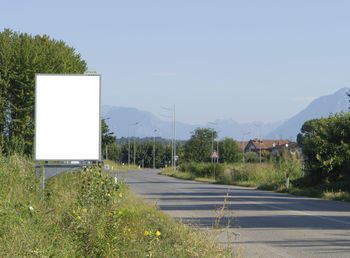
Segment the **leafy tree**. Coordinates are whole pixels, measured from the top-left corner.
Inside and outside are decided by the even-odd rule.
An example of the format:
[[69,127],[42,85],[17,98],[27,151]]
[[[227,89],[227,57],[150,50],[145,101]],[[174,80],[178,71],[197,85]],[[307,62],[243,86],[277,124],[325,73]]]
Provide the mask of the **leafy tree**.
[[305,167],[309,177],[311,178],[313,183],[338,182],[342,182],[346,184],[346,188],[350,189],[349,185],[350,181],[350,113],[341,113],[339,114],[331,115],[327,118],[316,119],[305,122],[301,129],[301,132],[298,136],[298,143],[302,148],[305,159]]
[[75,49],[67,46],[65,42],[51,39],[48,35],[38,36],[32,36],[28,34],[14,32],[6,28],[0,35],[0,133],[3,140],[3,144],[4,152],[9,153],[17,148],[22,150],[26,154],[32,154],[33,150],[34,126],[35,81],[35,74],[40,73],[53,73],[82,74],[87,69],[86,62],[82,60],[80,55],[76,53]]
[[204,162],[209,161],[212,149],[211,146],[212,146],[212,142],[217,136],[217,132],[210,128],[197,128],[192,134],[192,135],[189,141],[185,143],[184,148],[184,154],[186,161]]
[[119,157],[120,152],[116,142],[117,142],[113,132],[111,132],[104,118],[103,120],[102,118],[101,123],[102,145],[101,143],[102,152],[105,159],[107,155],[106,151],[108,151],[108,157],[109,159],[117,161],[119,159],[118,155]]
[[220,152],[219,153],[220,157],[219,161],[222,162],[232,162],[230,163],[241,161],[242,157],[242,151],[241,149],[236,142],[236,141],[230,138],[225,138],[224,140],[219,143],[219,148]]

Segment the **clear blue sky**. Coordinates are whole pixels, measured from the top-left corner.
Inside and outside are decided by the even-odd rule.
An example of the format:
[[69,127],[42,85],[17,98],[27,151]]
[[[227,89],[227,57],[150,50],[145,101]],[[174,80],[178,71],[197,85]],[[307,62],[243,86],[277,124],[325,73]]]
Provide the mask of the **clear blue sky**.
[[32,34],[47,34],[56,39],[63,40],[76,49],[88,63],[89,68],[103,74],[103,104],[134,107],[151,112],[158,116],[165,113],[159,106],[176,105],[178,121],[198,123],[230,118],[240,122],[259,120],[264,121],[275,121],[288,118],[306,107],[313,97],[334,93],[337,89],[350,86],[350,1],[312,0],[269,1],[197,0],[155,1],[149,0],[129,1],[81,1],[3,0],[0,9],[0,29],[8,28]]

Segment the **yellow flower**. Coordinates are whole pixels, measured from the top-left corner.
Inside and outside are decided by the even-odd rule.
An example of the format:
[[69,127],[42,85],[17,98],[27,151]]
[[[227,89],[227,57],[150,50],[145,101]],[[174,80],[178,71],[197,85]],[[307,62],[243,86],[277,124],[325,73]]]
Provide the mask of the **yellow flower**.
[[160,236],[161,234],[160,230],[159,232],[158,230],[156,233],[156,236]]
[[102,180],[101,182],[100,180],[100,184],[103,184]]
[[85,207],[82,211],[86,213],[87,211],[87,209]]
[[112,197],[111,196],[108,192],[107,195],[108,197]]
[[81,217],[79,216],[76,217],[78,218],[76,219],[81,220]]
[[75,211],[75,210],[73,210],[73,214],[77,213]]
[[144,233],[145,236],[147,236],[151,233],[150,232],[146,230]]
[[120,215],[122,215],[122,212],[120,211],[117,213]]
[[119,197],[122,198],[123,194],[122,196],[122,193],[119,193]]
[[131,232],[131,229],[129,227],[128,232]]

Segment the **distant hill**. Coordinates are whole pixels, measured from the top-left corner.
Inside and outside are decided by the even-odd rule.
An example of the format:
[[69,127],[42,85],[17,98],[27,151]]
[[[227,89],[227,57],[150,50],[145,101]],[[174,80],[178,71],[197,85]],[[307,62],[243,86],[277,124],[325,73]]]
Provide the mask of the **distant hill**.
[[348,88],[342,88],[333,94],[325,96],[320,97],[314,100],[303,110],[294,116],[283,123],[277,128],[266,135],[266,138],[275,139],[286,139],[293,138],[294,141],[298,133],[299,133],[302,126],[306,121],[313,119],[324,117],[328,117],[332,113],[337,113],[342,111],[347,112],[349,111],[349,98],[346,94]]

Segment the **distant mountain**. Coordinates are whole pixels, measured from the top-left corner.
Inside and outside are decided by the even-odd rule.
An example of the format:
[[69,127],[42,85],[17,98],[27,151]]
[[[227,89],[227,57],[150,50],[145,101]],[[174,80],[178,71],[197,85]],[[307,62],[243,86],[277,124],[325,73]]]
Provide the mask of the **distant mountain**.
[[[168,138],[168,139],[172,138],[172,129],[173,123],[170,121],[165,121],[160,119],[151,113],[146,111],[142,111],[135,108],[124,107],[106,106],[102,106],[102,114],[103,118],[106,118],[106,121],[112,132],[114,132],[117,138],[126,137],[135,135],[137,137],[151,137],[155,134],[156,137]],[[189,139],[192,131],[200,125],[193,125],[187,124],[180,122],[176,122],[176,139]],[[133,125],[138,121],[139,125]],[[158,131],[154,132],[155,128]]]
[[[316,99],[309,104],[307,108],[291,118],[287,120],[274,123],[253,122],[249,123],[240,123],[231,119],[219,120],[203,125],[192,125],[176,121],[176,138],[182,140],[188,140],[195,129],[199,127],[214,128],[219,134],[219,138],[230,137],[240,141],[247,140],[261,136],[266,139],[287,139],[295,141],[301,127],[305,121],[312,119],[323,117],[328,117],[330,113],[336,113],[342,111],[347,112],[349,105],[349,99],[346,93],[347,89],[343,88],[331,95],[323,96]],[[163,120],[149,112],[127,107],[102,106],[102,116],[107,119],[106,121],[110,128],[118,138],[131,136],[142,137],[153,137],[155,128],[157,130],[155,136],[169,139],[172,138],[172,122]],[[140,122],[134,127],[135,122]]]
[[[110,128],[118,138],[130,136],[143,137],[152,137],[154,134],[154,129],[157,129],[156,137],[168,138],[169,140],[172,136],[172,127],[173,125],[171,121],[164,121],[149,112],[139,110],[135,108],[108,106],[102,106],[102,114]],[[212,123],[208,123],[204,125],[192,125],[176,121],[176,138],[182,140],[186,140],[190,138],[192,132],[199,127],[213,128],[219,132],[219,138],[230,137],[241,140],[243,136],[245,140],[254,137],[259,137],[260,134],[259,129],[262,136],[278,127],[283,122],[271,123],[266,124],[261,122],[243,123],[241,124],[231,119],[227,120],[217,120]],[[135,122],[139,122],[139,125],[134,126]]]
[[343,88],[334,93],[335,94],[320,97],[311,102],[307,107],[296,115],[286,121],[274,130],[267,134],[265,138],[276,139],[291,139],[295,140],[298,133],[299,133],[302,126],[306,121],[313,119],[324,117],[328,117],[332,113],[337,113],[342,111],[347,112],[349,111],[349,98],[346,94],[348,88]]

